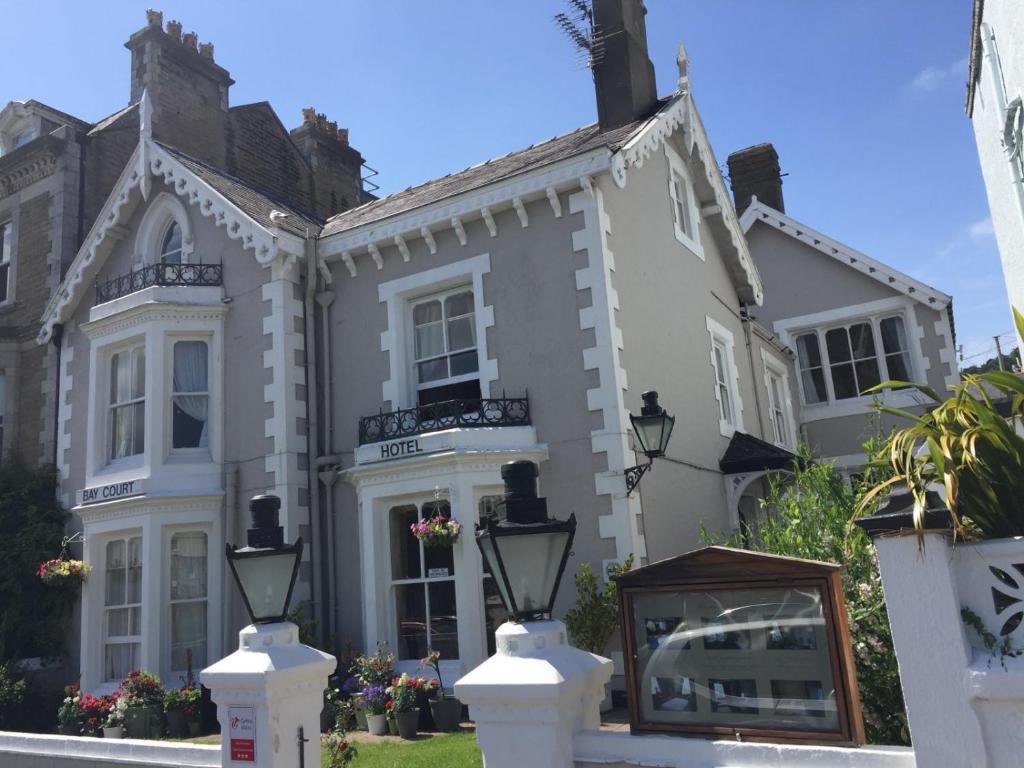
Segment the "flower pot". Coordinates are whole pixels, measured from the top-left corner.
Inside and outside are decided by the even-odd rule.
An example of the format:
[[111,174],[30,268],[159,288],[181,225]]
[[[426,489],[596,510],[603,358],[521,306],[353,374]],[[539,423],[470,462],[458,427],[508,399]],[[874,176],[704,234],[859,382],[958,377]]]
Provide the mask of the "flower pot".
[[197,719],[187,721],[188,733],[189,738],[195,738],[201,735],[201,722]]
[[171,711],[166,712],[166,720],[168,733],[171,738],[186,738],[188,731],[187,721],[185,712],[181,710]]
[[430,701],[430,707],[437,731],[445,732],[458,730],[461,721],[462,703],[455,697],[446,697]]
[[123,727],[120,725],[117,726],[109,727],[103,727],[103,738],[108,739],[121,739],[123,736]]
[[368,731],[368,720],[366,712],[364,709],[356,709],[355,714],[356,730]]
[[366,716],[369,733],[372,735],[381,736],[387,735],[388,731],[387,718],[386,714],[367,714]]
[[435,730],[435,724],[430,711],[429,701],[436,697],[436,691],[432,691],[428,693],[421,691],[417,693],[416,702],[419,711],[418,730],[422,732],[429,732]]
[[153,705],[130,707],[125,711],[125,732],[127,737],[140,739],[157,738],[161,735],[162,727],[161,707]]
[[419,718],[419,708],[406,712],[395,713],[394,719],[397,725],[398,735],[404,739],[412,739],[416,737]]
[[398,736],[399,732],[396,720],[394,714],[387,717],[388,734],[394,736]]

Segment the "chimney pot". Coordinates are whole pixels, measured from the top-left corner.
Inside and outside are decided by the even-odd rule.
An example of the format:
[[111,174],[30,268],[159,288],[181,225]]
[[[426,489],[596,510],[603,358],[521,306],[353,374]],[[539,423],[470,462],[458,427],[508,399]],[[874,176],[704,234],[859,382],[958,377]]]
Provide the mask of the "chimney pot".
[[730,181],[733,193],[735,208],[740,215],[750,205],[752,196],[756,196],[759,201],[780,212],[784,212],[781,171],[777,152],[771,143],[762,143],[730,154],[727,161]]
[[198,48],[198,35],[193,31],[183,35],[182,40],[184,46],[194,51]]
[[146,14],[147,27],[156,27],[163,28],[163,15],[162,11],[151,9],[147,9]]
[[174,20],[169,20],[166,27],[166,31],[169,36],[174,39],[180,41],[182,36],[182,26],[181,22]]
[[315,108],[311,107],[309,108],[303,108],[302,111],[303,125],[314,125],[316,116]]
[[214,45],[209,42],[199,44],[199,51],[200,55],[212,61],[214,58]]
[[645,18],[647,12],[642,0],[593,0],[593,17],[596,36],[603,49],[593,68],[598,111],[598,122],[602,130],[610,130],[650,116],[656,108],[658,100],[654,68],[649,57]]

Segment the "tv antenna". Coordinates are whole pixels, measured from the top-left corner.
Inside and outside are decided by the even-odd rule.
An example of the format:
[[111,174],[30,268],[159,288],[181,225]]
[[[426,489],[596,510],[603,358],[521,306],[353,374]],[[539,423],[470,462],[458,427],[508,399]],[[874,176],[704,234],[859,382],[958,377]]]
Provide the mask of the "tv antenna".
[[594,21],[594,14],[591,0],[566,0],[569,7],[567,12],[555,13],[554,20],[576,50],[576,69],[589,68],[593,70],[604,58],[604,36]]

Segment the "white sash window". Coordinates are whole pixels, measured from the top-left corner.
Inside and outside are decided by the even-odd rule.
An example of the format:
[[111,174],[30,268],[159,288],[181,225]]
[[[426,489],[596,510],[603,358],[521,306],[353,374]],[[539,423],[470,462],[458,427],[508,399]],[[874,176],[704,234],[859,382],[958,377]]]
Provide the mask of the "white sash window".
[[208,424],[209,420],[208,345],[204,340],[175,341],[173,349],[172,444],[173,449],[208,448],[209,444]]
[[128,537],[107,542],[105,553],[105,579],[103,671],[103,681],[120,681],[130,672],[138,668],[141,650],[142,604],[142,536]]
[[207,535],[203,530],[173,533],[170,542],[170,577],[169,581],[170,615],[170,669],[177,672],[187,670],[190,659],[193,671],[198,671],[208,664],[207,654],[208,544]]
[[109,419],[110,458],[114,460],[142,453],[145,448],[145,354],[143,345],[116,352],[112,357],[110,364]]

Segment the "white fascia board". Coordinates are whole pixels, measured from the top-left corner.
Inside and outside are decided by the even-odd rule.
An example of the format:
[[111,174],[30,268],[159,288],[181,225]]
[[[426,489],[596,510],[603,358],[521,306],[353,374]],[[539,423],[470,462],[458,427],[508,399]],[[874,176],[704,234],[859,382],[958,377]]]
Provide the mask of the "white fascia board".
[[951,303],[952,297],[915,279],[908,275],[824,234],[817,230],[770,207],[753,197],[751,203],[739,221],[746,234],[756,222],[762,222],[810,246],[840,263],[869,277],[934,309],[943,309]]
[[549,165],[540,167],[498,182],[398,214],[394,216],[370,222],[326,236],[319,241],[318,249],[326,261],[337,261],[345,253],[367,248],[370,244],[384,242],[389,245],[393,244],[395,235],[410,240],[421,237],[420,229],[444,222],[448,228],[453,217],[462,217],[468,220],[481,217],[480,210],[487,206],[493,213],[504,203],[511,205],[514,198],[518,197],[524,200],[546,196],[548,187],[558,190],[579,186],[579,179],[584,176],[593,176],[609,169],[611,165],[611,152],[604,146],[590,152]]

